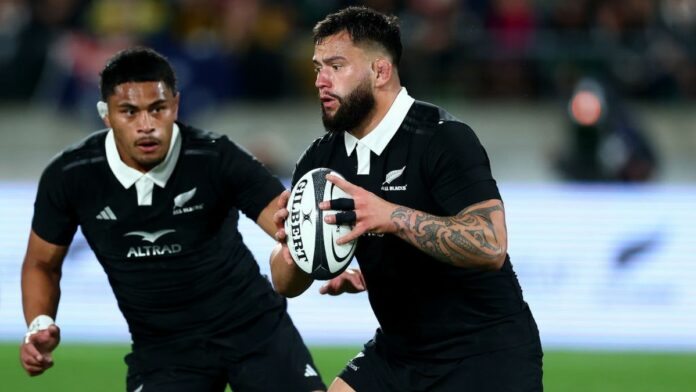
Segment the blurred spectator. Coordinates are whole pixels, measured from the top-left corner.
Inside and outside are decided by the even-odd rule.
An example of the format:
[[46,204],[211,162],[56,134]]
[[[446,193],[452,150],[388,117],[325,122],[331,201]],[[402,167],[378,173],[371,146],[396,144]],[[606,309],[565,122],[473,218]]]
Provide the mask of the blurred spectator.
[[[253,2],[206,0],[199,1],[191,0],[176,0],[170,2],[169,12],[169,25],[158,33],[145,39],[145,44],[153,48],[168,58],[178,76],[179,89],[183,92],[182,101],[180,116],[185,120],[204,109],[212,110],[220,103],[242,96],[240,62],[240,56],[235,52],[238,48],[238,41],[244,41],[247,26],[255,21],[255,15],[245,10],[254,7]],[[240,17],[236,20],[228,20],[226,8],[244,3],[251,5],[247,7],[238,7],[234,10]],[[231,38],[223,32],[233,28],[239,33]]]
[[26,100],[31,99],[36,91],[50,74],[50,67],[45,66],[53,45],[64,33],[77,26],[82,4],[80,0],[1,0],[0,5],[0,42],[2,42],[0,53],[0,83],[3,87],[0,91],[0,99],[15,99]]
[[550,98],[558,91],[568,92],[579,76],[590,72],[610,81],[623,97],[652,100],[692,99],[696,97],[696,0],[592,0],[560,1],[510,0],[177,0],[0,0],[0,100],[59,102],[62,108],[92,111],[97,85],[85,78],[99,61],[117,50],[138,43],[151,46],[168,56],[179,74],[188,104],[181,105],[190,113],[231,101],[281,99],[313,94],[305,80],[312,77],[306,40],[314,23],[323,15],[348,5],[363,4],[400,16],[407,56],[401,75],[414,91],[432,96],[475,98]]
[[694,40],[696,36],[696,0],[665,0],[659,2],[659,8],[662,21],[669,31],[660,43],[664,44],[655,48],[662,53],[658,54],[664,68],[668,73],[674,75],[675,85],[679,90],[677,96],[696,97],[696,44]]
[[288,74],[289,70],[286,61],[288,54],[286,50],[290,42],[295,24],[293,8],[287,3],[281,1],[275,2],[268,1],[266,5],[259,4],[257,17],[251,28],[247,46],[243,57],[241,70],[243,77],[246,98],[264,100],[282,98],[293,94],[292,77]]
[[[42,54],[31,51],[31,45],[27,45],[26,38],[28,27],[31,22],[31,14],[28,2],[20,0],[1,0],[0,5],[0,83],[3,87],[2,98],[26,98],[33,89],[31,81],[40,73],[41,58]],[[25,68],[20,70],[18,66],[20,62],[31,58],[39,60],[28,61]]]
[[497,45],[506,52],[512,54],[525,52],[531,48],[536,27],[536,22],[531,0],[493,0],[491,3],[491,10],[487,17],[486,26],[490,31],[496,45]]
[[534,47],[534,39],[536,34],[537,24],[535,13],[531,0],[493,0],[487,14],[485,23],[491,37],[490,44],[495,50],[495,55],[491,56],[486,66],[487,94],[494,96],[509,96],[513,95],[535,96],[534,80],[535,78],[533,57],[531,53]]
[[675,35],[681,39],[693,40],[693,37],[696,32],[696,2],[692,0],[664,0],[659,2],[659,7],[660,15],[664,23]]
[[[463,25],[459,0],[440,0],[436,1],[420,0],[408,0],[406,10],[399,15],[402,26],[402,37],[403,45],[409,49],[404,51],[404,59],[400,75],[414,91],[424,91],[433,90],[433,86],[437,86],[440,94],[452,87],[457,85],[452,79],[459,65],[458,26]],[[424,72],[424,70],[434,70],[438,72]]]
[[50,48],[46,63],[48,70],[34,94],[35,99],[42,101],[45,105],[52,105],[69,111],[96,125],[100,125],[99,117],[95,116],[95,103],[99,100],[98,81],[99,73],[108,58],[118,51],[138,44],[167,28],[170,21],[168,4],[163,0],[94,0],[82,2],[77,25],[63,32],[55,39]]
[[578,83],[568,103],[568,120],[571,133],[568,148],[558,160],[558,169],[566,179],[585,181],[615,181],[636,182],[647,181],[654,176],[657,165],[657,160],[654,149],[635,119],[617,96],[597,80],[590,78],[583,78]]

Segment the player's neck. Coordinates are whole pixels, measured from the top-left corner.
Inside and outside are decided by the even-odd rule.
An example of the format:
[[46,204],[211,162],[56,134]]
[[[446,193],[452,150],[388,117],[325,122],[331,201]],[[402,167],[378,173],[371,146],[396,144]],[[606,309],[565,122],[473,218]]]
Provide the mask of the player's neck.
[[397,87],[387,89],[380,91],[375,91],[374,95],[375,101],[375,106],[371,112],[359,126],[349,132],[352,135],[358,139],[361,139],[366,136],[375,129],[384,118],[401,90],[401,86],[395,86]]

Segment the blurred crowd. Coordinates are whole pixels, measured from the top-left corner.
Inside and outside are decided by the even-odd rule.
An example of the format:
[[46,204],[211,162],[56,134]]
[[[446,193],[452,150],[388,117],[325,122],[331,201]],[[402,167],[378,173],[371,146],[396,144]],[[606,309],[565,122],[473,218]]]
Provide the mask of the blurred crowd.
[[191,112],[217,104],[238,100],[290,99],[314,95],[313,86],[311,27],[324,15],[347,5],[362,4],[400,16],[405,50],[401,71],[405,85],[418,96],[474,98],[518,98],[531,99],[568,96],[580,78],[591,73],[613,86],[623,96],[636,99],[675,100],[696,98],[696,0],[373,0],[367,1],[317,0],[0,0],[0,101],[43,101],[73,110],[94,110],[94,102],[98,99],[97,76],[106,59],[119,49],[138,44],[149,45],[167,56],[175,66],[184,96],[184,111]]

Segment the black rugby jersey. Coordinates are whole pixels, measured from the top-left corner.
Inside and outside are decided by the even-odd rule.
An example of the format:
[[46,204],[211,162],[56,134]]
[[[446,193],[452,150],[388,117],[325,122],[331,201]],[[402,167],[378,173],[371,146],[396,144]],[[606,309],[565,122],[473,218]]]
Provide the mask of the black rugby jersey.
[[218,337],[243,341],[244,336],[234,337],[236,327],[270,310],[285,311],[285,301],[274,291],[266,278],[262,276],[252,255],[243,242],[237,226],[240,211],[255,221],[260,213],[284,188],[259,162],[226,137],[179,124],[181,145],[178,160],[163,188],[154,186],[151,205],[139,205],[135,184],[125,189],[109,166],[105,144],[108,130],[96,132],[80,143],[62,152],[46,168],[40,180],[32,225],[34,232],[49,243],[69,245],[78,225],[105,271],[130,330],[135,346],[194,337]]
[[[369,300],[380,325],[375,339],[378,345],[384,345],[393,353],[407,357],[453,359],[527,343],[539,338],[536,326],[508,257],[499,271],[487,271],[455,267],[439,261],[393,235],[375,236],[363,235],[358,241],[355,254],[367,284]],[[500,199],[496,183],[492,176],[488,156],[471,128],[456,119],[442,109],[427,103],[416,101],[409,109],[397,130],[380,155],[370,151],[369,175],[359,175],[355,149],[349,157],[343,133],[329,133],[313,142],[298,161],[293,177],[293,184],[306,172],[317,167],[328,167],[343,175],[347,180],[368,190],[388,201],[439,216],[453,216],[472,204],[490,199]]]

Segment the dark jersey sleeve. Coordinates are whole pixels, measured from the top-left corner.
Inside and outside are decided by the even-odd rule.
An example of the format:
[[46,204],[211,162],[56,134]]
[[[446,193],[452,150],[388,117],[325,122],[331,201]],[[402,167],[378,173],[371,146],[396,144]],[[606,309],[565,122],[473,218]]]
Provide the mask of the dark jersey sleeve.
[[448,121],[441,124],[431,139],[425,159],[427,160],[428,174],[433,195],[438,202],[449,214],[454,215],[470,205],[490,199],[500,199],[500,195],[495,181],[492,176],[489,160],[485,150],[472,129],[461,122]]
[[63,246],[70,245],[78,225],[78,221],[76,213],[70,201],[65,176],[61,163],[60,156],[57,156],[44,171],[40,180],[34,206],[34,214],[32,222],[32,230],[40,237],[50,243]]
[[220,160],[223,184],[231,198],[232,205],[240,210],[249,218],[256,221],[262,210],[277,196],[283,191],[284,187],[277,177],[271,174],[266,167],[248,152],[224,136],[220,141],[224,146]]

